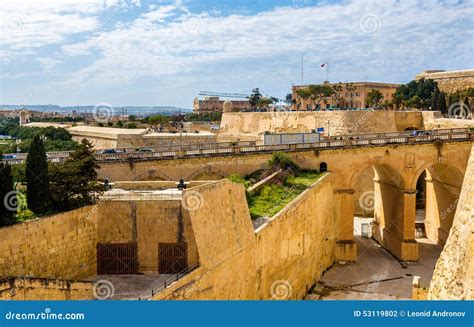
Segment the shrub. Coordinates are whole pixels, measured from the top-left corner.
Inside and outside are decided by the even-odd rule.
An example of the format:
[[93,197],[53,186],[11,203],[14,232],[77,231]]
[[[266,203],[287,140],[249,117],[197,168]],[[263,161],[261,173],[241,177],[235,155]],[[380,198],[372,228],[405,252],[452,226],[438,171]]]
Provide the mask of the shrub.
[[35,215],[31,210],[27,209],[19,209],[18,213],[16,215],[16,221],[18,222],[22,222],[34,219],[35,218],[37,217]]
[[277,169],[290,170],[294,172],[295,172],[299,170],[299,166],[286,154],[282,152],[278,152],[274,154],[273,155],[271,159],[270,159],[268,163],[271,168],[271,170],[279,170]]

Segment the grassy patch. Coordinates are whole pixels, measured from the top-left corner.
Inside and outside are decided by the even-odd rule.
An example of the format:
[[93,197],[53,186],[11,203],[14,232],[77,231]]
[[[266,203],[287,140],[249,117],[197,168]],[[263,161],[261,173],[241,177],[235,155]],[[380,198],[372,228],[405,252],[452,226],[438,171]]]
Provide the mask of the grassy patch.
[[318,172],[312,171],[300,171],[294,176],[289,176],[287,180],[283,185],[271,184],[265,186],[257,193],[252,195],[252,200],[249,207],[252,218],[264,217],[271,217],[281,210],[285,206],[305,190],[321,176]]

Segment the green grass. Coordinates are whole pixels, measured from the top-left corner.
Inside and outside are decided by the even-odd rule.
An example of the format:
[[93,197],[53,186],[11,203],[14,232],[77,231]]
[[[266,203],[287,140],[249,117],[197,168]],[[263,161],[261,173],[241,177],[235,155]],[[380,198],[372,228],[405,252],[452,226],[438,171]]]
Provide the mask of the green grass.
[[249,207],[252,218],[264,217],[272,217],[305,190],[321,176],[318,172],[310,171],[301,171],[295,176],[290,176],[284,185],[270,184],[263,187],[257,194],[253,194]]

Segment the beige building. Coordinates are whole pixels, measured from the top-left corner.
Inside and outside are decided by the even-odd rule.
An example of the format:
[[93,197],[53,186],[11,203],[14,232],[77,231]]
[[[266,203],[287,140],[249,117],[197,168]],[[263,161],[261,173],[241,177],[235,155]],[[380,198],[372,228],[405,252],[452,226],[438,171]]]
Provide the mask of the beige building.
[[363,108],[367,108],[366,99],[368,93],[372,90],[379,90],[382,94],[385,100],[391,100],[399,84],[394,84],[370,82],[331,83],[325,82],[328,85],[333,86],[340,84],[343,90],[339,92],[339,100],[337,96],[333,96],[329,98],[323,98],[320,103],[315,105],[310,99],[304,100],[297,95],[297,91],[308,87],[308,85],[296,85],[292,86],[292,96],[296,103],[292,105],[292,110],[323,110],[335,108],[341,108],[345,109],[354,108],[358,109]]
[[213,113],[218,112],[222,113],[224,110],[224,103],[230,103],[229,111],[237,111],[248,110],[252,108],[248,100],[222,100],[218,97],[208,96],[210,97],[205,97],[201,100],[196,97],[193,102],[193,108],[195,113]]
[[450,71],[440,70],[427,70],[415,76],[415,80],[426,79],[432,79],[438,83],[439,89],[443,92],[449,93],[453,93],[457,91],[465,90],[469,88],[474,88],[474,69],[469,69],[465,70]]

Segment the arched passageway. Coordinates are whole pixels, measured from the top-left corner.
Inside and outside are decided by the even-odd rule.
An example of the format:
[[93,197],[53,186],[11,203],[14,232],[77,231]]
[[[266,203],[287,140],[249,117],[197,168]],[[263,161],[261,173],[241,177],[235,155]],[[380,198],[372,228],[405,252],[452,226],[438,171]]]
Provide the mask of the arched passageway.
[[370,225],[370,236],[396,257],[404,261],[417,261],[420,254],[417,238],[424,243],[444,245],[448,236],[452,223],[464,176],[460,170],[449,165],[437,163],[431,165],[427,163],[419,169],[418,173],[412,174],[400,171],[386,164],[375,164],[369,165],[362,169],[352,178],[349,189],[341,189],[336,192],[336,198],[340,205],[340,221],[338,235],[338,248],[336,252],[336,258],[346,261],[357,260],[357,248],[354,242],[354,236],[367,236],[367,226]]
[[327,172],[328,170],[328,166],[326,162],[321,162],[319,166],[319,170],[322,174],[322,172]]
[[426,237],[430,240],[441,245],[445,245],[453,221],[463,181],[463,175],[457,168],[444,164],[434,164],[427,168],[418,175],[416,186],[417,192],[417,222],[424,230]]

